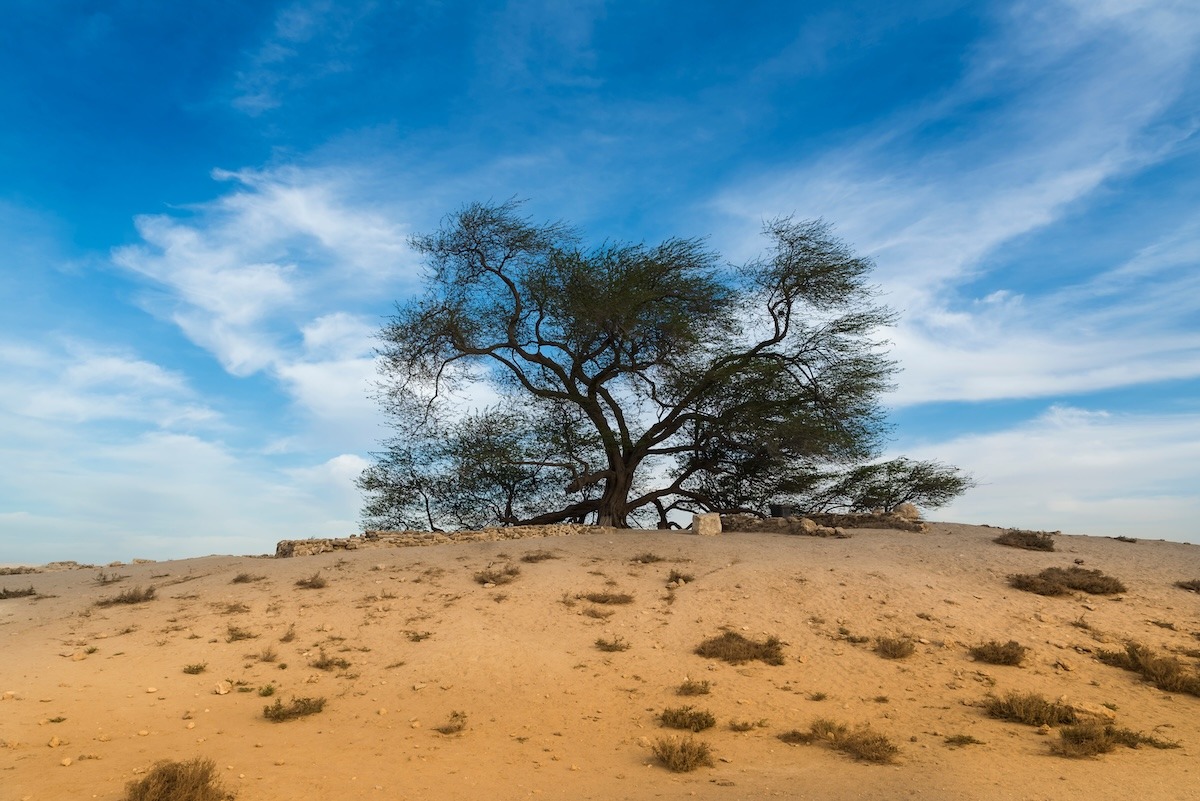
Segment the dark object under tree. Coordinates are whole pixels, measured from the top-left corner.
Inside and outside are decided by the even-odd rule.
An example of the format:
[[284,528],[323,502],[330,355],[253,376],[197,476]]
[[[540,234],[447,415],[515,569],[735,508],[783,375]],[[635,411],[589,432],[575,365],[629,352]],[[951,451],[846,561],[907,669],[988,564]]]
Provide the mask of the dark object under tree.
[[[656,246],[609,244],[586,250],[575,232],[561,224],[534,225],[509,203],[471,205],[447,218],[440,231],[411,240],[428,265],[424,297],[403,305],[382,332],[381,400],[396,432],[358,481],[366,496],[364,522],[368,528],[450,528],[566,522],[671,525],[672,512],[764,513],[770,501],[822,508],[868,508],[911,500],[939,506],[971,485],[954,467],[903,460],[871,466],[886,428],[878,401],[895,369],[876,337],[894,319],[865,282],[872,263],[855,255],[820,222],[772,221],[763,228],[770,247],[762,259],[730,267],[698,239],[670,239]],[[911,477],[936,476],[934,492],[912,491]]]

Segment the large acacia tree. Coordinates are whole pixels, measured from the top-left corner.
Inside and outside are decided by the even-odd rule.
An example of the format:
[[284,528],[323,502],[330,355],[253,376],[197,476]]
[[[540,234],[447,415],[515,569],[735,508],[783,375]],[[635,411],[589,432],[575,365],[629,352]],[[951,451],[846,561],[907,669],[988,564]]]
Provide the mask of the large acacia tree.
[[839,475],[877,454],[885,426],[878,402],[895,368],[876,340],[893,315],[877,302],[867,280],[872,264],[832,236],[826,224],[779,219],[763,226],[767,247],[762,258],[731,266],[698,239],[672,239],[656,245],[606,244],[586,249],[575,231],[561,224],[535,224],[510,203],[470,205],[445,220],[439,231],[410,240],[427,267],[424,296],[401,306],[381,333],[381,397],[396,432],[358,482],[368,495],[364,515],[368,527],[442,527],[583,521],[622,527],[640,523],[670,524],[673,511],[763,512],[769,502],[799,502],[821,495]]

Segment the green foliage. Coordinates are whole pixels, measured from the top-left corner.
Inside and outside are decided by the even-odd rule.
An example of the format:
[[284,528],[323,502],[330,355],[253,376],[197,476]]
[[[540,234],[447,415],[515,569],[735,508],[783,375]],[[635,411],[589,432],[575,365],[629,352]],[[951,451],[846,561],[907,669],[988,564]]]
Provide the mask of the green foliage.
[[848,470],[821,476],[825,481],[815,481],[800,495],[802,507],[816,512],[843,509],[852,512],[866,512],[876,510],[890,512],[903,503],[910,503],[929,508],[936,508],[944,505],[974,486],[974,480],[957,468],[932,461],[917,461],[901,457],[890,461],[859,465]]
[[[671,511],[765,511],[768,501],[800,498],[824,470],[865,461],[878,451],[884,429],[879,400],[894,370],[876,338],[893,315],[874,301],[869,260],[856,256],[821,223],[781,219],[766,223],[764,256],[733,267],[697,239],[671,239],[657,245],[606,244],[585,249],[578,234],[561,224],[534,224],[512,203],[470,205],[449,216],[439,231],[411,239],[427,265],[425,296],[401,306],[381,334],[385,385],[381,399],[396,432],[358,481],[365,494],[364,523],[368,528],[453,528],[571,521],[623,526],[649,522],[667,527]],[[853,504],[889,505],[910,499],[936,506],[970,485],[950,467],[899,460],[853,474]],[[482,382],[497,401],[486,409],[465,410],[460,389]]]

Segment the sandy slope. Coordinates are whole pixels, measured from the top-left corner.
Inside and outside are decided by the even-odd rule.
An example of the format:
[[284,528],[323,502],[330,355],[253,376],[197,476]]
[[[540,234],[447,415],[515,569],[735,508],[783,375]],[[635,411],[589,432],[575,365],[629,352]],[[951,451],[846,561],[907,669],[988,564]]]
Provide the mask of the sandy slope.
[[[682,533],[640,532],[356,552],[290,559],[214,557],[102,569],[129,578],[99,587],[94,568],[0,577],[0,588],[34,587],[43,597],[0,600],[0,691],[15,693],[0,708],[0,799],[120,799],[125,783],[159,759],[212,756],[239,799],[588,799],[648,798],[1200,799],[1200,698],[1162,693],[1130,674],[1098,663],[1090,651],[1131,637],[1161,649],[1200,648],[1200,596],[1173,587],[1176,580],[1200,578],[1200,546],[1062,536],[1057,553],[1028,552],[992,544],[998,529],[933,523],[928,533],[860,530],[847,541],[746,533],[703,539]],[[1181,750],[1124,749],[1094,760],[1073,761],[1049,754],[1050,738],[1035,729],[990,719],[976,706],[987,694],[1013,688],[1117,709],[1117,724],[1181,742]],[[687,702],[713,711],[719,725],[698,735],[713,747],[716,767],[674,775],[654,762],[648,743],[662,735],[657,713]],[[775,735],[820,717],[873,727],[902,747],[896,765],[870,766],[817,746],[788,746]],[[1130,592],[1115,598],[1045,598],[1009,589],[1005,575],[1078,561],[1123,579]],[[752,636],[777,635],[786,642],[786,665],[727,665],[693,655],[694,646],[724,627]],[[319,716],[278,724],[264,721],[258,687],[277,686],[277,697],[324,696],[329,704]],[[1033,649],[1022,668],[973,663],[965,645],[1011,637]],[[838,632],[869,636],[907,634],[922,639],[913,657],[890,662]],[[605,589],[635,595],[605,621],[587,615],[576,594]],[[95,608],[95,601],[136,585],[155,585],[159,598],[141,605]],[[476,571],[511,560],[522,568],[516,581],[484,589],[472,579]],[[686,676],[712,682],[711,695],[680,699],[673,690]],[[448,736],[433,731],[457,710],[469,717],[465,731]],[[309,666],[321,650],[351,664],[329,673]],[[674,568],[696,577],[667,600],[666,575]],[[619,635],[633,646],[624,653],[601,653],[593,641]],[[985,744],[951,749],[944,737],[970,733]],[[523,565],[521,555],[544,547],[560,558]],[[294,582],[319,570],[327,588],[302,590]],[[766,722],[745,734],[727,728],[733,719]],[[244,683],[249,692],[214,693],[221,680]],[[639,565],[630,558],[648,551],[673,561]],[[227,642],[231,624],[254,633],[255,639]],[[230,583],[244,570],[265,578],[251,583]],[[182,672],[192,663],[208,663],[202,675]],[[259,661],[268,646],[278,661]],[[279,640],[294,624],[295,640]]]

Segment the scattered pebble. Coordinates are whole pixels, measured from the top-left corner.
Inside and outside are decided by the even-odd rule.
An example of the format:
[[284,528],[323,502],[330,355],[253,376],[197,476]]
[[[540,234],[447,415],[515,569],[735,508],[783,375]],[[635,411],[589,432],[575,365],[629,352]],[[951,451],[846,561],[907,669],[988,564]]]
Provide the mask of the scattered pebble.
[[70,766],[74,760],[68,757],[61,760],[60,764],[65,767]]
[[138,736],[147,736],[151,733],[147,730],[143,729],[138,731]]

